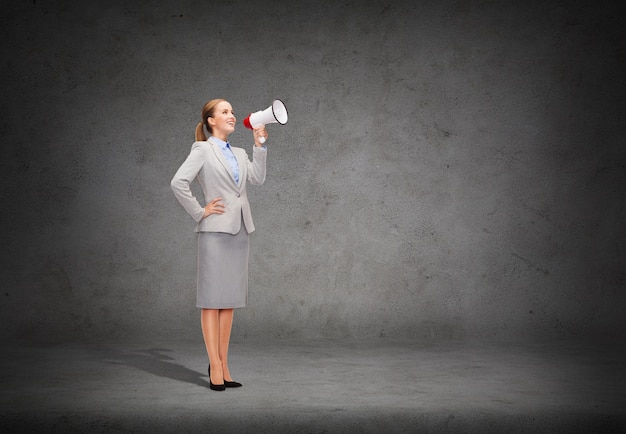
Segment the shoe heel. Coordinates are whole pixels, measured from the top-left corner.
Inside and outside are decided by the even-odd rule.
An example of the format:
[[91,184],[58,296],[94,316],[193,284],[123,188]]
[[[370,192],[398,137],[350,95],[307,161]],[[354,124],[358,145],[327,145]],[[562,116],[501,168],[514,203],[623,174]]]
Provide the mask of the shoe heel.
[[211,390],[220,391],[224,391],[226,388],[225,384],[217,385],[212,383],[211,379],[210,378],[210,363],[208,367],[209,381],[209,386]]

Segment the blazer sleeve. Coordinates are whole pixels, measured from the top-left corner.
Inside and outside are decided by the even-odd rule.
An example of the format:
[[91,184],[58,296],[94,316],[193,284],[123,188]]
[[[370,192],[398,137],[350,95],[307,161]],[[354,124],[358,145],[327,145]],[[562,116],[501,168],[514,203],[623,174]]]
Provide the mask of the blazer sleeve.
[[266,166],[267,150],[265,147],[261,147],[253,146],[253,158],[252,162],[246,159],[248,166],[248,181],[253,185],[261,185],[264,183],[266,176]]
[[190,154],[180,167],[171,181],[171,187],[177,199],[189,215],[198,223],[204,214],[204,208],[195,197],[192,193],[190,187],[191,182],[195,179],[199,172],[202,168],[204,163],[204,150],[198,141],[192,147]]

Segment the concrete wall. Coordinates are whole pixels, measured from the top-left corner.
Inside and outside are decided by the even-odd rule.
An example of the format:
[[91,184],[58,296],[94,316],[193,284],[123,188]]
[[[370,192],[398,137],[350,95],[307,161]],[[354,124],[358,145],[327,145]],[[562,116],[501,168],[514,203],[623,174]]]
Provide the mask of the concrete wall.
[[[270,125],[268,176],[265,186],[249,188],[257,231],[251,239],[250,306],[237,312],[233,338],[484,337],[515,339],[618,335],[625,329],[625,270],[625,62],[621,16],[602,2],[531,2],[513,7],[509,2],[407,1],[258,1],[82,2],[34,0],[1,5],[2,101],[0,108],[2,191],[2,291],[0,308],[3,338],[31,340],[184,338],[200,336],[195,296],[195,239],[193,223],[173,197],[168,183],[189,150],[202,104],[219,96],[231,101],[240,119],[281,97],[290,111],[287,126]],[[240,123],[230,142],[250,149],[251,136]]]

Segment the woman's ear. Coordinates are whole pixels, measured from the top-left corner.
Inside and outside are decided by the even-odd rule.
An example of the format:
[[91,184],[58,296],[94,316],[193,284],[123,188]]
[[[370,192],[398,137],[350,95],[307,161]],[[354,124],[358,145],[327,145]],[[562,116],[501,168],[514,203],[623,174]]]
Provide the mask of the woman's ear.
[[211,117],[208,117],[207,120],[207,124],[213,126],[215,125],[215,119]]

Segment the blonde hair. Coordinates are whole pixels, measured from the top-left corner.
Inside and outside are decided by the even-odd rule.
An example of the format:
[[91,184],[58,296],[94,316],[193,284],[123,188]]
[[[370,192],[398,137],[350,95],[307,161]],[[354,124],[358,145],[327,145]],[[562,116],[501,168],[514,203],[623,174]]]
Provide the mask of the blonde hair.
[[209,134],[212,134],[212,129],[208,123],[208,118],[213,117],[217,105],[221,102],[227,101],[224,99],[218,98],[210,101],[205,104],[202,109],[201,116],[202,121],[197,124],[195,131],[195,141],[206,141],[208,137],[203,127],[205,127]]

